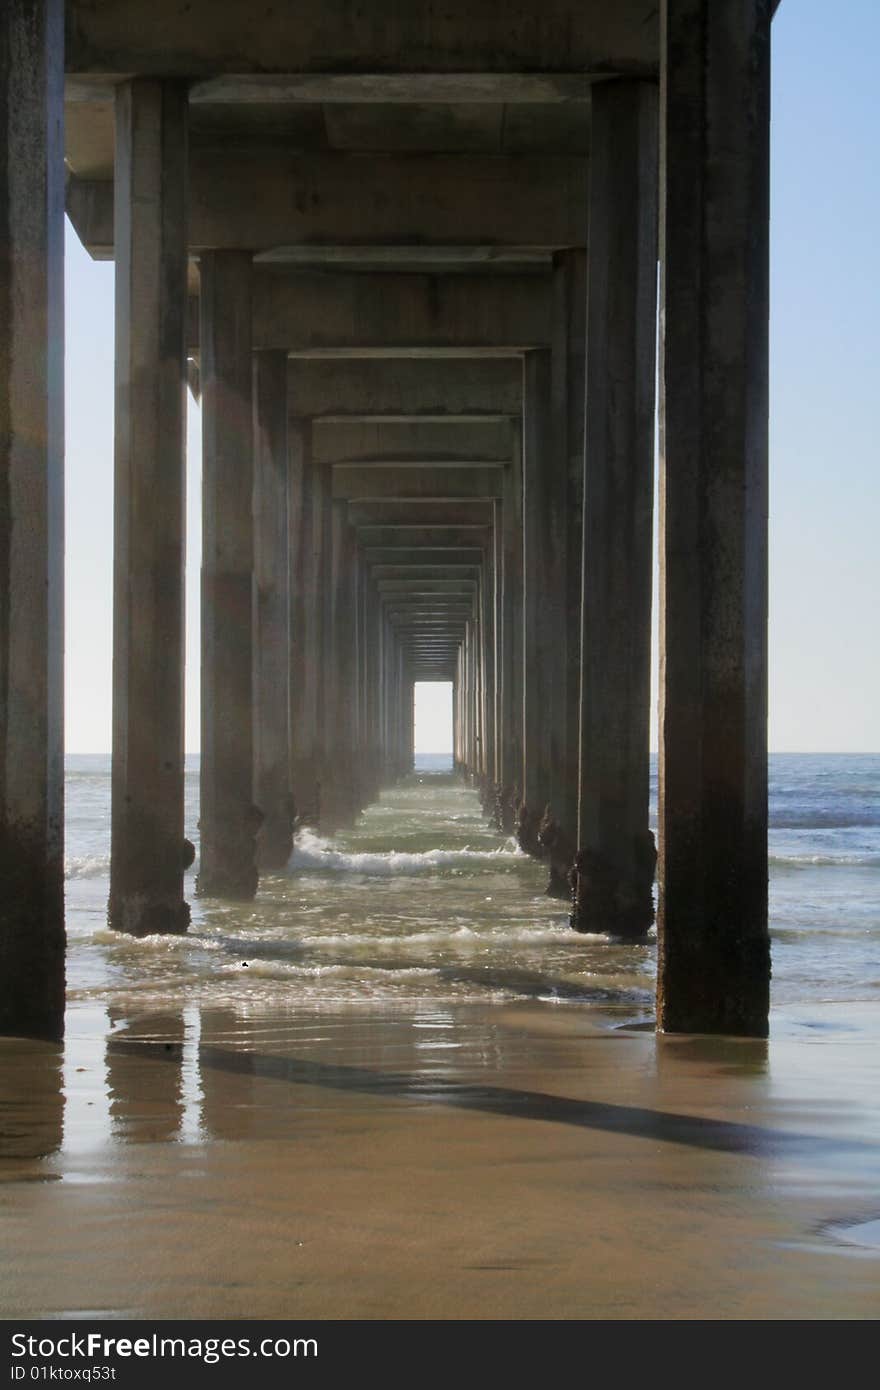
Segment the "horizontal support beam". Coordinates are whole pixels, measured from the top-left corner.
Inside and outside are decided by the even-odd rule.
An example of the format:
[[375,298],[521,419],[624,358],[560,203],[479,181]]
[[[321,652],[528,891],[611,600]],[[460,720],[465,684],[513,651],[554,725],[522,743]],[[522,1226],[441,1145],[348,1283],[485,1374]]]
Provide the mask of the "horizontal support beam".
[[444,499],[424,499],[404,501],[393,499],[351,500],[348,504],[348,517],[352,524],[362,526],[420,527],[442,525],[485,528],[491,526],[493,521],[493,503],[487,500],[452,501]]
[[341,359],[292,359],[288,365],[288,398],[291,414],[315,418],[328,417],[337,423],[403,421],[414,422],[424,418],[434,422],[468,415],[472,418],[519,417],[522,407],[522,365],[515,359],[485,359],[466,363],[452,359],[403,359],[395,360]]
[[[467,5],[437,5],[434,0],[407,0],[406,5],[353,5],[334,0],[312,6],[298,5],[293,19],[289,5],[262,6],[257,14],[244,10],[238,0],[152,0],[148,7],[139,0],[67,0],[65,64],[70,75],[139,74],[212,79],[227,75],[284,75],[285,83],[277,92],[290,91],[289,80],[347,76],[350,99],[365,100],[363,92],[371,83],[375,100],[384,89],[376,83],[396,75],[418,80],[418,101],[426,101],[434,79],[470,79],[471,99],[513,101],[518,90],[545,101],[579,99],[587,77],[656,74],[659,58],[658,10],[641,0],[580,0],[548,0],[499,6],[496,0],[473,0]],[[310,100],[324,100],[316,87]]]
[[441,566],[452,568],[480,568],[483,557],[483,550],[472,547],[415,547],[403,545],[399,546],[364,547],[365,558],[374,565],[382,567],[386,566],[425,567],[432,569]]
[[[544,277],[497,277],[482,275],[436,279],[426,276],[287,273],[255,269],[253,280],[253,348],[282,348],[292,355],[330,354],[335,357],[382,355],[396,359],[418,352],[429,357],[443,352],[467,356],[520,352],[549,343],[551,334],[551,297],[549,280]],[[188,316],[189,351],[198,353],[198,314],[194,307]]]
[[463,466],[474,460],[478,466],[509,461],[512,450],[512,430],[509,422],[463,421],[374,423],[334,422],[323,420],[315,422],[313,433],[313,459],[319,463],[384,464],[419,467]]
[[455,501],[498,498],[502,497],[504,469],[491,467],[447,468],[434,469],[430,466],[418,468],[376,467],[364,468],[346,465],[337,465],[333,467],[332,497],[364,501],[389,499],[404,502],[416,502],[426,500]]
[[442,563],[417,563],[404,564],[392,563],[374,563],[371,567],[372,578],[378,583],[384,580],[411,582],[412,581],[469,581],[474,584],[479,576],[481,567],[479,563],[448,564]]
[[461,580],[426,579],[415,576],[411,578],[383,579],[378,582],[377,588],[380,595],[404,594],[411,597],[429,597],[435,595],[451,595],[469,597],[476,591],[476,583],[472,580],[459,581]]
[[[587,160],[580,156],[371,155],[338,153],[298,154],[270,142],[242,145],[226,142],[217,148],[191,147],[189,166],[189,245],[191,250],[244,249],[255,252],[274,251],[276,259],[286,259],[278,248],[387,244],[453,247],[457,244],[503,246],[515,235],[517,245],[546,251],[586,245]],[[68,211],[82,242],[93,255],[113,255],[113,179],[81,181],[73,175],[68,183]]]
[[370,526],[358,528],[358,539],[368,555],[376,549],[390,550],[396,548],[410,552],[420,548],[448,553],[466,546],[487,545],[490,533],[487,528],[471,527],[438,526],[406,527],[402,528]]

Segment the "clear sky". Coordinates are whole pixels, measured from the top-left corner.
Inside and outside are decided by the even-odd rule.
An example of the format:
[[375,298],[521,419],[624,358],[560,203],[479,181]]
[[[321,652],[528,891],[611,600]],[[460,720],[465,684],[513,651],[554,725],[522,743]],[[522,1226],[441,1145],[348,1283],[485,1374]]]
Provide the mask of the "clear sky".
[[[880,278],[876,270],[880,236],[880,173],[876,57],[880,49],[880,3],[865,0],[834,6],[827,0],[784,0],[773,24],[771,303],[771,507],[770,748],[782,751],[880,751],[880,451],[876,413],[880,402]],[[112,588],[113,327],[113,266],[92,262],[68,228],[67,265],[67,745],[70,752],[104,752],[110,749]],[[198,701],[200,494],[199,412],[190,400],[187,615],[187,750],[198,751]],[[449,747],[442,714],[433,735],[424,717],[418,740],[426,752]]]

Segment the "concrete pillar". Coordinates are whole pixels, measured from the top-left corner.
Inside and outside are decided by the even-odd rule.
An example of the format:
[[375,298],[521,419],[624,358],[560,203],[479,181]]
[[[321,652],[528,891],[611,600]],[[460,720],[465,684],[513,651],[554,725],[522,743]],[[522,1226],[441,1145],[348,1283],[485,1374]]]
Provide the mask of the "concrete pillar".
[[0,906],[0,1034],[58,1038],[63,1030],[64,994],[63,817],[63,538],[64,318],[63,7],[59,0],[6,0],[0,11],[0,557],[4,571],[0,610],[0,869],[4,886]]
[[367,592],[367,642],[366,646],[368,710],[367,741],[369,775],[368,788],[369,801],[375,800],[381,785],[382,776],[381,733],[382,705],[382,649],[381,626],[381,603],[374,581],[369,577]]
[[252,691],[253,621],[253,448],[251,314],[252,257],[245,251],[206,252],[201,258],[200,324],[203,437],[203,503],[201,745],[201,863],[197,889],[201,894],[247,899],[257,891],[255,841],[261,818],[253,802],[253,695]]
[[493,517],[491,555],[492,593],[493,689],[493,730],[492,767],[493,795],[492,816],[497,829],[502,828],[503,713],[501,691],[503,676],[502,622],[503,604],[503,501],[500,497],[493,500]]
[[542,824],[540,838],[551,876],[547,891],[562,898],[570,895],[570,874],[576,850],[578,807],[578,741],[580,694],[580,634],[585,387],[586,253],[578,249],[559,253],[554,257],[551,380],[553,451],[543,476],[548,498],[552,564],[548,577],[554,615],[553,674],[549,720],[550,764],[549,809]]
[[494,612],[494,541],[490,535],[490,543],[485,557],[480,579],[480,626],[482,651],[481,670],[483,693],[483,739],[481,761],[484,811],[490,815],[494,812],[495,794],[495,639]]
[[290,419],[288,444],[290,479],[289,504],[290,538],[290,636],[291,766],[292,791],[299,819],[314,826],[319,821],[319,726],[323,612],[321,577],[323,526],[323,496],[316,482],[319,472],[313,458],[311,420],[301,418]]
[[572,925],[579,931],[641,936],[653,923],[654,847],[648,817],[657,248],[657,93],[654,84],[620,80],[594,90],[589,212],[590,246],[586,451],[584,491],[579,837]]
[[333,829],[353,823],[357,810],[358,793],[355,770],[357,690],[355,660],[356,650],[354,574],[355,540],[347,515],[348,504],[344,499],[330,500],[329,511],[331,528],[328,585],[329,604],[327,640],[325,647],[325,776],[323,780],[322,827]]
[[721,7],[706,0],[667,0],[661,7],[661,574],[660,853],[658,1024],[664,1031],[767,1035],[770,959],[767,923],[767,482],[770,10],[768,0]]
[[523,755],[523,674],[522,563],[523,555],[522,518],[522,425],[516,424],[513,430],[512,462],[503,479],[502,516],[501,671],[500,703],[501,707],[500,777],[502,829],[512,833],[515,827],[516,811],[521,798]]
[[314,568],[316,591],[315,629],[317,673],[316,742],[318,777],[319,824],[325,830],[332,830],[332,809],[334,798],[334,705],[337,687],[335,668],[336,651],[333,624],[334,611],[332,563],[333,559],[333,522],[332,471],[316,461],[313,473],[313,518]]
[[285,868],[292,848],[293,811],[290,776],[289,729],[289,598],[290,586],[289,569],[287,352],[259,351],[254,356],[254,560],[255,584],[254,645],[254,802],[264,816],[257,842],[257,863],[260,870],[277,870]]
[[138,936],[186,930],[190,913],[183,897],[184,849],[184,614],[187,229],[186,212],[188,99],[185,83],[138,79],[116,87],[115,183],[116,389],[115,427],[112,829],[109,921],[112,928]]
[[516,832],[520,847],[530,854],[540,855],[539,832],[550,789],[550,734],[554,705],[552,695],[560,634],[565,624],[565,614],[560,611],[562,594],[556,549],[560,540],[554,529],[555,509],[550,508],[553,447],[551,413],[551,359],[549,350],[541,349],[524,354],[524,370],[522,536],[523,540],[523,785]]

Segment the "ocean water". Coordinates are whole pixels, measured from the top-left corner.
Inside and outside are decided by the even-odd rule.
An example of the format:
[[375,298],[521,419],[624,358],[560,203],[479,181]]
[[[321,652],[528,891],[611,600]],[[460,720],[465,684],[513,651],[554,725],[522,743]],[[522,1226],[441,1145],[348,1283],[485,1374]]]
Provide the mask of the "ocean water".
[[[327,840],[307,831],[299,836],[286,874],[266,878],[253,905],[228,905],[195,898],[193,869],[186,878],[194,920],[187,936],[134,941],[107,930],[110,814],[109,757],[70,756],[67,763],[67,897],[69,998],[72,1009],[101,1005],[116,1019],[189,1006],[226,1008],[251,1017],[293,1008],[430,1011],[460,1004],[530,1001],[615,1012],[634,1022],[652,1017],[656,942],[625,946],[602,936],[584,937],[569,932],[565,905],[544,896],[545,870],[485,824],[475,795],[445,772],[450,760],[440,755],[420,757],[414,777],[385,793],[352,830]],[[774,1006],[880,999],[880,755],[776,755],[770,759],[770,888]],[[186,832],[197,844],[198,758],[189,758],[186,775]]]

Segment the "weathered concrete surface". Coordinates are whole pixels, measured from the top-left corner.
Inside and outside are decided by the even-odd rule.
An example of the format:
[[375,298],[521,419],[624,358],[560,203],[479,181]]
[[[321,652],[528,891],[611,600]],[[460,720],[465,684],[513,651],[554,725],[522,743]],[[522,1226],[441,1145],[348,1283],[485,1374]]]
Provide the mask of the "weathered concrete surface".
[[201,860],[197,886],[200,894],[236,898],[252,898],[257,886],[255,840],[263,817],[253,801],[253,526],[252,522],[253,460],[251,304],[251,258],[247,253],[224,251],[203,256],[201,266],[203,501],[201,745]]
[[456,502],[472,499],[489,499],[501,495],[504,469],[476,464],[470,468],[452,467],[439,468],[429,463],[423,467],[412,466],[404,468],[395,465],[367,467],[338,464],[333,467],[333,496],[358,501],[378,500],[383,499],[415,502],[431,500]]
[[0,12],[0,564],[0,870],[4,887],[0,909],[0,1034],[57,1038],[63,1031],[64,999],[63,809],[63,594],[64,322],[63,275],[62,4],[56,0],[37,6],[24,0],[7,0]]
[[652,84],[620,81],[596,90],[593,97],[594,157],[591,167],[586,463],[584,477],[581,735],[578,868],[572,923],[577,930],[640,936],[653,924],[653,841],[648,822],[656,309],[657,225],[657,88]]
[[360,805],[361,792],[357,777],[357,747],[358,741],[357,708],[356,623],[357,599],[355,565],[355,539],[347,517],[345,500],[332,500],[330,510],[329,603],[327,640],[324,647],[325,657],[324,685],[325,719],[324,761],[320,822],[322,830],[329,831],[352,824]]
[[254,354],[254,570],[255,574],[254,649],[254,799],[264,816],[257,842],[257,863],[260,870],[282,869],[286,864],[292,848],[293,808],[290,777],[289,694],[290,663],[289,652],[290,616],[287,358],[283,350]]
[[[285,9],[267,9],[257,24],[242,26],[238,3],[195,0],[183,7],[174,0],[156,0],[147,12],[137,0],[109,0],[97,7],[86,0],[71,0],[67,7],[68,71],[108,75],[130,70],[132,33],[137,33],[139,69],[189,77],[218,74],[314,74],[318,85],[283,90],[316,102],[335,92],[345,100],[394,100],[394,74],[419,74],[418,86],[409,88],[421,98],[460,99],[464,89],[475,99],[518,100],[567,100],[584,89],[585,76],[657,69],[657,9],[643,0],[620,0],[613,6],[593,0],[572,8],[569,0],[548,0],[539,7],[524,0],[500,10],[489,0],[451,6],[440,12],[429,0],[415,0],[406,6],[357,11],[340,0],[301,13],[294,25]],[[435,74],[453,76],[460,85],[470,75],[470,86],[431,88]],[[227,98],[247,99],[255,84],[226,89]],[[342,74],[339,89],[323,74]],[[272,100],[264,82],[259,100]]]
[[501,505],[502,519],[502,565],[500,695],[502,736],[499,774],[502,828],[509,832],[513,831],[517,806],[522,792],[523,740],[523,623],[522,594],[523,572],[522,518],[523,498],[522,473],[522,424],[515,432],[513,461],[505,476]]
[[315,468],[312,451],[312,430],[310,420],[292,419],[289,434],[290,491],[289,495],[290,539],[290,681],[291,785],[299,819],[316,825],[319,813],[320,748],[319,727],[322,714],[321,685],[321,660],[323,621],[322,521],[324,498],[322,470]]
[[[365,533],[371,528],[393,527],[398,530],[428,527],[454,528],[464,532],[488,532],[492,522],[492,499],[479,497],[466,501],[459,498],[449,498],[441,496],[433,498],[422,498],[405,501],[399,498],[373,499],[349,499],[349,516]],[[481,537],[475,536],[469,543],[476,543]]]
[[[334,274],[296,273],[265,268],[254,270],[253,305],[253,344],[255,348],[285,348],[290,354],[385,355],[395,359],[419,351],[432,355],[444,351],[467,355],[514,353],[550,342],[552,301],[549,277],[472,275],[453,277],[394,274]],[[191,312],[189,350],[198,352],[198,317]]]
[[[358,527],[361,542],[370,555],[376,550],[402,551],[406,554],[418,554],[421,546],[427,547],[422,553],[432,556],[436,554],[457,555],[460,547],[477,547],[489,542],[490,529],[481,525],[461,526],[391,524],[386,526],[364,525]],[[483,552],[481,548],[476,558],[481,559]]]
[[[190,243],[193,250],[248,249],[283,258],[283,248],[317,245],[375,244],[504,245],[515,235],[517,246],[546,250],[586,244],[586,161],[581,157],[547,154],[536,157],[299,153],[287,146],[257,141],[246,143],[221,136],[217,148],[193,147],[190,154]],[[99,257],[113,256],[112,181],[70,178],[66,206],[84,246]]]
[[661,94],[661,156],[665,190],[661,211],[661,598],[660,847],[658,1025],[665,1031],[764,1035],[767,1030],[770,960],[767,920],[767,535],[769,140],[770,6],[763,0],[729,9],[700,0],[667,0],[663,10],[664,67]]
[[464,362],[441,359],[428,360],[400,358],[387,360],[351,359],[292,359],[289,364],[289,389],[292,408],[297,414],[346,423],[404,419],[416,423],[425,416],[439,422],[446,417],[516,417],[521,411],[522,379],[521,366],[515,358]]
[[578,766],[573,751],[577,747],[580,711],[580,635],[583,474],[584,466],[586,254],[572,249],[554,257],[553,286],[553,340],[551,348],[551,411],[553,438],[553,467],[544,473],[552,514],[554,542],[558,557],[552,580],[561,617],[554,647],[556,672],[551,688],[549,813],[545,816],[540,833],[543,852],[550,869],[549,894],[567,898],[577,836]]
[[524,361],[522,537],[523,553],[523,757],[521,809],[517,829],[519,844],[528,854],[540,853],[537,832],[547,803],[550,785],[550,723],[553,712],[552,690],[560,623],[565,619],[559,610],[560,596],[552,582],[557,557],[548,489],[544,484],[544,471],[552,474],[551,355],[548,349],[527,354]]
[[413,461],[440,467],[462,467],[475,460],[478,465],[508,462],[511,451],[510,420],[457,420],[451,417],[444,421],[392,421],[388,422],[320,420],[315,422],[315,457],[323,462],[366,466],[373,463],[403,467]]
[[116,154],[116,397],[115,420],[112,824],[109,921],[112,928],[138,936],[187,930],[190,910],[183,897],[184,847],[184,604],[185,533],[185,305],[187,272],[186,159],[188,105],[185,84],[139,79],[117,87]]

